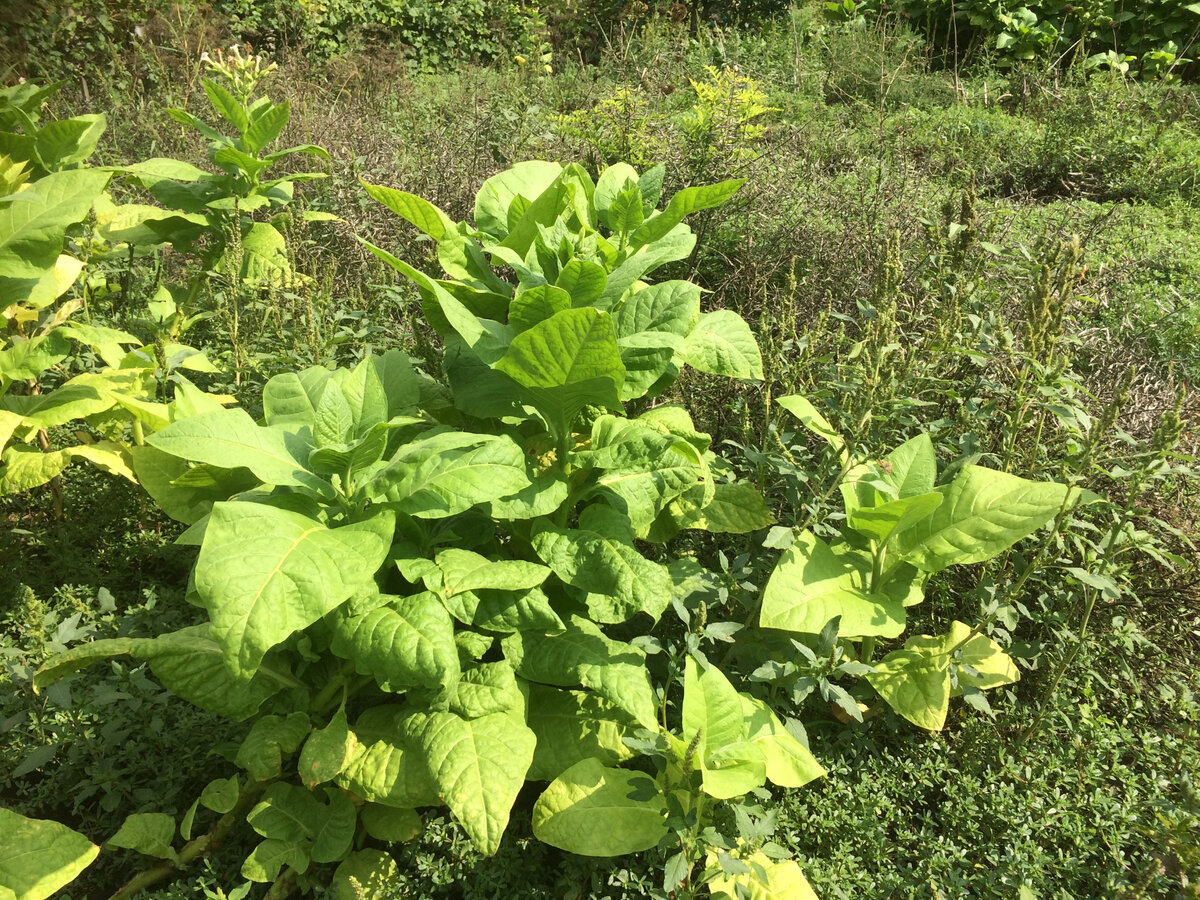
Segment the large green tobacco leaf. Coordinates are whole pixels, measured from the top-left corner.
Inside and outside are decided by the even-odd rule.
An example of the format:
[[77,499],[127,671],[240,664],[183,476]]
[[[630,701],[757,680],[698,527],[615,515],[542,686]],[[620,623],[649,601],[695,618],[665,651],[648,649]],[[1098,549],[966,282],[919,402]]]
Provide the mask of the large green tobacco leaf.
[[42,275],[53,268],[61,252],[67,227],[87,216],[92,204],[109,180],[110,172],[90,169],[78,169],[53,173],[41,179],[28,189],[0,201],[0,309],[22,299]]
[[298,750],[310,732],[310,720],[304,712],[296,711],[285,716],[267,715],[256,720],[237,751],[234,761],[245,770],[255,780],[264,781],[276,778],[281,774],[283,759]]
[[552,432],[560,437],[567,435],[572,421],[584,406],[597,405],[615,408],[619,405],[619,393],[624,377],[624,368],[617,345],[611,317],[593,308],[563,310],[514,337],[507,351],[494,367],[525,387],[533,404],[544,417]]
[[632,292],[612,313],[618,339],[647,332],[664,332],[684,338],[699,320],[701,312],[701,290],[699,286],[687,281],[666,281]]
[[395,504],[399,511],[422,518],[437,518],[461,513],[473,506],[513,495],[529,486],[525,457],[521,447],[509,437],[445,432],[406,444],[363,490],[368,496]]
[[260,482],[249,470],[242,468],[228,470],[205,464],[193,467],[187,461],[148,445],[129,447],[133,469],[139,482],[163,512],[184,524],[192,525],[207,516],[215,502],[229,499],[233,495],[257,486]]
[[598,759],[584,759],[564,772],[543,792],[534,806],[532,823],[535,836],[544,842],[576,854],[594,856],[615,856],[651,849],[667,834],[666,803],[658,786],[645,774],[607,767]]
[[541,161],[526,161],[519,164],[486,180],[476,195],[474,214],[475,224],[479,230],[498,240],[502,240],[508,235],[510,228],[510,211],[518,197],[530,204],[552,185],[564,169],[557,163]]
[[[1013,662],[996,643],[985,635],[973,632],[969,626],[955,620],[947,634],[934,637],[917,635],[907,640],[903,649],[891,652],[875,665],[875,671],[866,676],[869,682],[897,712],[920,727],[936,731],[944,726],[950,697],[962,695],[964,685],[979,691],[1018,681],[1019,673]],[[957,687],[952,683],[951,666],[956,667]]]
[[492,560],[471,551],[456,549],[448,549],[438,553],[434,561],[442,573],[444,589],[448,596],[468,591],[491,590],[519,591],[539,587],[551,573],[547,567],[521,560]]
[[682,529],[704,530],[713,533],[745,534],[770,526],[776,521],[761,494],[753,485],[744,482],[722,483],[715,484],[709,501],[704,502],[705,485],[697,485],[674,500],[654,524],[651,534],[652,540],[666,540]]
[[761,380],[763,376],[761,355],[753,334],[744,320],[734,312],[727,310],[719,310],[701,315],[695,327],[687,334],[685,356],[688,365],[703,372],[735,378]]
[[933,655],[918,651],[904,649],[891,652],[873,666],[875,671],[865,677],[896,712],[920,727],[930,730],[938,730],[944,726],[951,689],[949,658],[945,655]]
[[176,854],[172,847],[176,826],[174,818],[168,814],[158,813],[136,813],[128,816],[114,836],[104,843],[109,847],[131,849],[143,854],[160,858],[174,858]]
[[352,727],[358,741],[349,761],[336,779],[337,784],[370,802],[404,809],[438,804],[438,788],[432,781],[423,761],[421,750],[413,746],[405,737],[404,722],[409,713],[405,707],[386,705],[369,708]]
[[609,309],[615,306],[626,292],[647,274],[660,266],[670,262],[686,258],[695,247],[696,237],[687,226],[680,225],[652,244],[642,247],[617,266],[609,275],[604,291],[594,304],[601,309]]
[[527,696],[527,723],[538,738],[532,764],[527,776],[531,780],[552,780],[579,761],[595,758],[605,765],[615,765],[634,755],[622,739],[624,735],[633,733],[637,726],[629,715],[596,693],[568,690],[522,681],[521,686]]
[[195,581],[201,604],[210,611],[213,638],[226,650],[229,669],[242,678],[251,678],[266,651],[295,632],[308,627],[371,582],[392,543],[394,515],[384,510],[363,521],[332,529],[304,515],[260,503],[216,503],[210,516],[195,571]]
[[0,495],[23,492],[48,482],[61,473],[70,464],[71,456],[67,449],[43,453],[38,447],[16,444],[5,448],[0,459],[3,465],[0,469]]
[[411,597],[398,598],[363,615],[338,619],[331,648],[336,655],[352,660],[359,674],[371,674],[385,690],[400,691],[408,687],[425,687],[445,694],[452,690],[459,677],[459,658],[453,635],[453,623],[447,610],[432,593],[424,592]]
[[699,210],[719,206],[732,197],[744,182],[744,179],[726,181],[711,185],[695,186],[680,191],[673,195],[666,209],[648,219],[632,236],[631,243],[635,247],[653,243],[664,237],[688,215]]
[[695,659],[689,656],[685,663],[684,695],[682,711],[683,738],[687,741],[699,739],[697,747],[702,761],[714,752],[745,737],[745,725],[743,720],[741,699],[735,689],[719,670],[711,666],[701,670]]
[[448,233],[454,233],[456,226],[449,216],[433,204],[421,198],[403,191],[361,182],[370,196],[435,240],[440,241]]
[[603,293],[607,284],[607,273],[604,267],[596,262],[575,258],[563,266],[555,282],[555,286],[567,292],[571,298],[571,306],[579,308],[592,305]]
[[331,862],[340,858],[350,849],[357,819],[357,812],[352,800],[344,792],[334,789],[323,790],[328,802],[322,803],[312,791],[288,783],[276,782],[269,787],[261,800],[247,816],[247,822],[259,835],[269,839],[292,843],[300,843],[315,862]]
[[811,532],[804,531],[784,554],[771,576],[764,592],[760,616],[761,627],[810,634],[818,634],[832,618],[841,617],[839,635],[843,637],[879,636],[896,637],[903,631],[905,624],[904,600],[882,593],[872,593],[867,590],[871,562],[857,559],[854,551],[838,554]]
[[209,625],[198,625],[151,639],[121,638],[94,641],[76,646],[49,659],[35,674],[34,685],[39,689],[71,673],[102,659],[125,655],[148,661],[151,669],[168,690],[205,710],[239,721],[249,718],[257,711],[262,702],[286,687],[294,686],[294,679],[266,667],[260,668],[249,681],[238,680],[231,675],[226,665],[222,647],[208,636]]
[[428,715],[418,714],[406,720],[406,731],[411,746],[422,753],[432,781],[477,848],[487,856],[495,853],[508,822],[509,814],[531,762],[536,741],[533,732],[512,716],[499,714],[468,720],[448,712],[436,712]]
[[280,428],[259,427],[243,409],[234,408],[216,411],[178,421],[148,438],[148,443],[162,451],[186,459],[229,469],[240,467],[247,468],[267,484],[307,488],[321,495],[330,495],[332,491],[330,484],[307,469],[306,465],[309,448],[299,438]]
[[10,810],[0,807],[0,887],[0,895],[14,897],[18,900],[43,900],[71,882],[96,858],[100,849],[83,835],[54,821],[27,818]]
[[633,536],[626,517],[615,510],[601,506],[592,506],[581,515],[578,529],[561,529],[549,524],[540,524],[533,538],[533,545],[540,558],[566,583],[588,592],[587,600],[592,617],[597,621],[609,623],[622,622],[641,611],[656,620],[670,602],[671,582],[665,567],[646,559],[632,543]]
[[283,373],[270,379],[263,389],[263,403],[265,418],[268,425],[285,427],[295,431],[304,426],[313,431],[316,421],[316,410],[325,391],[332,380],[332,373],[323,367],[315,366],[300,371]]
[[921,433],[890,452],[881,463],[874,463],[857,466],[851,469],[839,487],[849,516],[856,508],[877,506],[889,501],[906,499],[934,492],[937,474],[937,459],[930,435]]
[[759,747],[765,759],[767,779],[778,786],[793,788],[800,787],[817,778],[825,776],[826,772],[809,750],[788,731],[766,704],[745,694],[739,694],[746,725],[746,739]]
[[450,711],[465,719],[474,719],[495,714],[514,714],[523,720],[525,715],[525,700],[520,690],[512,667],[505,660],[481,664],[464,672],[457,685],[450,703]]
[[443,601],[450,614],[463,624],[484,630],[506,633],[518,631],[557,632],[565,628],[562,621],[552,607],[546,594],[538,588],[517,591],[487,590],[470,591],[444,596]]
[[899,536],[929,516],[943,501],[943,495],[935,491],[887,501],[877,506],[862,506],[852,509],[847,516],[847,523],[857,531],[881,545]]
[[256,222],[251,224],[242,237],[241,248],[241,262],[239,275],[242,283],[252,288],[257,288],[285,284],[291,275],[291,270],[285,237],[272,224]]
[[305,786],[310,790],[320,783],[333,779],[346,767],[357,744],[357,738],[349,729],[344,709],[339,709],[326,726],[313,732],[304,743],[298,764],[298,771]]
[[1052,519],[1068,501],[1069,488],[1063,484],[1030,481],[1007,473],[975,466],[966,466],[951,484],[938,489],[945,499],[930,516],[897,536],[894,549],[908,562],[926,572],[936,572],[950,565],[975,563],[995,556]]
[[332,885],[336,893],[337,900],[359,900],[363,897],[384,896],[396,885],[400,877],[400,870],[393,858],[383,850],[367,849],[353,853],[339,865],[334,874]]
[[565,631],[555,634],[521,632],[506,637],[503,642],[505,655],[520,676],[532,682],[562,687],[584,686],[590,688],[630,715],[644,728],[657,729],[655,693],[648,676],[644,652],[631,645],[607,638],[593,622],[580,616],[571,616]]

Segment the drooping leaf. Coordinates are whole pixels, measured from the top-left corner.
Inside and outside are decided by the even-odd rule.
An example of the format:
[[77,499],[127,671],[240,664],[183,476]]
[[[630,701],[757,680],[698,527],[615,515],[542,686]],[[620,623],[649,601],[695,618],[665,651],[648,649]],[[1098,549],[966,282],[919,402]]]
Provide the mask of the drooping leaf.
[[446,693],[452,690],[459,677],[459,659],[453,636],[453,624],[449,614],[433,593],[425,592],[411,597],[398,598],[363,615],[338,619],[332,646],[333,652],[354,662],[357,672],[373,675],[385,690],[399,691],[407,687],[419,686]]
[[688,365],[703,372],[735,378],[761,380],[763,376],[761,355],[753,334],[744,320],[734,312],[727,310],[719,310],[701,315],[695,326],[686,337],[685,357]]
[[188,460],[207,463],[224,468],[246,467],[267,484],[303,487],[322,495],[332,495],[329,483],[307,470],[305,463],[309,451],[298,438],[281,429],[258,426],[244,410],[235,408],[217,411],[176,422],[148,438],[148,443],[160,450]]
[[536,740],[533,733],[523,723],[508,715],[498,714],[468,720],[448,712],[437,712],[427,715],[415,715],[405,722],[408,740],[422,754],[430,776],[442,797],[478,849],[486,855],[494,855],[507,825],[510,811],[530,765]]
[[177,855],[171,846],[175,835],[176,827],[174,817],[161,813],[136,813],[127,816],[115,835],[105,843],[110,847],[131,849],[143,854],[159,858],[172,859]]
[[498,240],[502,240],[509,234],[509,210],[516,198],[520,197],[531,203],[547,189],[562,172],[562,166],[556,163],[540,161],[529,161],[519,163],[507,170],[486,180],[476,195],[474,214],[476,228]]
[[699,736],[698,751],[702,760],[712,753],[745,738],[745,727],[739,695],[724,675],[714,667],[710,666],[702,670],[693,657],[689,656],[685,663],[684,696],[682,710],[683,738],[689,742]]
[[[745,871],[723,875],[709,882],[708,888],[715,900],[817,900],[817,896],[795,860],[773,860],[760,850],[748,857],[744,866]],[[717,853],[711,851],[707,863],[711,867],[719,863]]]
[[670,601],[670,579],[664,567],[647,559],[633,546],[626,518],[621,513],[605,507],[589,507],[581,518],[579,529],[561,529],[549,524],[539,525],[534,535],[533,545],[540,558],[566,583],[588,592],[589,609],[594,619],[604,622],[622,622],[642,611],[657,620]]
[[621,738],[638,727],[628,714],[596,693],[567,690],[524,681],[520,683],[527,696],[527,723],[538,738],[533,761],[527,776],[531,780],[552,780],[572,766],[585,759],[595,759],[607,766],[614,766],[634,755]]
[[903,631],[906,619],[903,602],[882,592],[873,593],[868,590],[870,567],[869,560],[856,565],[855,552],[838,554],[808,530],[797,536],[793,544],[783,555],[771,576],[764,591],[760,619],[762,627],[817,635],[831,619],[841,616],[839,634],[844,637],[875,636],[896,637]]
[[311,790],[316,785],[333,779],[344,769],[357,745],[357,736],[349,730],[345,712],[343,707],[332,717],[327,725],[309,735],[303,746],[298,763],[299,774],[306,787]]
[[261,669],[248,681],[237,680],[228,670],[221,646],[209,637],[209,625],[187,627],[152,639],[122,638],[100,640],[80,644],[48,660],[35,675],[35,687],[43,687],[98,660],[124,655],[149,661],[152,671],[169,690],[186,700],[213,713],[239,721],[251,717],[263,702],[284,688],[294,685],[294,680],[279,674],[269,668]]
[[28,818],[0,806],[0,833],[5,837],[0,843],[0,885],[19,900],[43,900],[70,883],[96,858],[100,849],[83,835],[55,821]]
[[253,675],[267,650],[316,621],[372,581],[392,542],[395,518],[389,510],[380,511],[362,521],[332,529],[302,514],[258,503],[225,503],[214,504],[195,569],[195,581],[200,603],[208,609],[212,623],[211,636],[225,649],[230,670],[246,680]]
[[415,810],[394,808],[368,803],[359,810],[359,818],[367,834],[376,839],[388,842],[405,842],[414,838],[420,833],[422,825],[421,817]]
[[432,781],[421,757],[421,750],[412,746],[405,737],[404,721],[409,712],[404,707],[384,705],[370,708],[360,716],[352,728],[359,740],[348,763],[336,779],[337,784],[370,802],[396,808],[409,809],[438,804],[438,790]]
[[630,715],[644,728],[657,729],[657,703],[645,665],[645,655],[634,646],[608,638],[593,622],[578,616],[571,616],[564,631],[556,634],[522,632],[506,637],[503,642],[506,657],[522,677],[537,683],[562,687],[584,686],[590,688]]
[[766,704],[745,694],[739,694],[746,726],[746,738],[757,745],[763,753],[766,766],[766,777],[773,783],[782,787],[797,788],[825,775],[825,771],[809,750],[788,731]]
[[256,780],[263,781],[276,777],[281,773],[283,759],[297,751],[310,731],[310,721],[304,712],[292,712],[286,716],[268,715],[256,720],[237,751],[235,762]]
[[592,856],[615,856],[651,849],[667,834],[666,802],[657,786],[646,774],[607,767],[597,759],[584,759],[559,775],[537,800],[533,812],[533,832],[539,840],[576,854]]

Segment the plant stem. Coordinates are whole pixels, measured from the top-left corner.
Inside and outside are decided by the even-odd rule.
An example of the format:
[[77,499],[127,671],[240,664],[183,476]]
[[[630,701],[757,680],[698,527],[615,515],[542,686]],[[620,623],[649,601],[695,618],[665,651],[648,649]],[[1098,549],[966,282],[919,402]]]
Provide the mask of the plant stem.
[[171,878],[192,862],[218,848],[231,830],[241,821],[256,802],[267,786],[267,782],[250,782],[243,788],[233,809],[219,819],[209,832],[191,841],[181,849],[174,860],[165,861],[138,874],[112,895],[108,900],[126,900],[144,889]]

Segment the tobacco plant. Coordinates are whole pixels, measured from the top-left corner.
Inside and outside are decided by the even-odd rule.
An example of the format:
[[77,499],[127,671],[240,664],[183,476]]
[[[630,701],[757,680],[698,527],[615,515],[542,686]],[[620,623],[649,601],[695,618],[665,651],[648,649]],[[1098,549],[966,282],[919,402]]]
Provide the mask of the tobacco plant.
[[[335,880],[367,882],[395,864],[362,841],[405,839],[419,828],[418,807],[446,804],[481,851],[495,853],[524,780],[556,780],[577,765],[608,767],[631,755],[621,736],[659,729],[660,699],[639,646],[610,636],[605,627],[626,623],[622,633],[646,631],[697,583],[698,564],[649,559],[634,541],[661,541],[683,528],[749,532],[772,522],[755,489],[734,481],[682,407],[646,403],[674,380],[683,364],[736,377],[759,378],[762,365],[749,327],[730,311],[700,312],[700,288],[686,281],[644,282],[654,268],[689,254],[696,240],[682,218],[731,196],[737,183],[688,189],[656,212],[662,174],[615,167],[594,183],[580,167],[527,162],[486,182],[477,197],[475,225],[456,224],[423,200],[381,187],[369,190],[437,238],[446,279],[432,279],[376,247],[375,251],[418,284],[430,322],[443,334],[450,393],[393,350],[337,372],[316,368],[272,378],[264,389],[261,424],[240,409],[213,408],[177,419],[135,451],[141,480],[165,511],[191,526],[179,540],[200,546],[188,599],[207,610],[209,623],[153,639],[94,641],[50,660],[36,678],[41,686],[108,655],[142,658],[170,690],[208,709],[252,724],[235,760],[245,774],[213,783],[199,802],[224,817],[239,810],[262,839],[242,866],[248,880],[293,883],[314,863],[339,863]],[[734,743],[748,745],[761,784],[766,747],[800,748],[762,710]],[[122,836],[120,844],[191,859],[198,839],[172,851],[175,823],[158,817],[153,842]],[[712,783],[726,741],[705,743]],[[516,285],[500,277],[487,258],[516,272]]]
[[[76,319],[86,302],[83,296],[62,300],[80,278],[87,261],[69,253],[71,235],[90,216],[94,204],[102,203],[111,172],[81,166],[94,150],[105,125],[103,116],[82,116],[37,126],[37,111],[53,89],[24,84],[0,91],[0,127],[21,127],[22,133],[0,131],[0,146],[8,155],[0,156],[0,399],[0,494],[21,492],[55,480],[73,460],[82,459],[134,481],[128,444],[141,442],[144,433],[167,425],[166,407],[158,401],[164,382],[172,378],[184,384],[179,368],[214,370],[201,354],[171,340],[145,346],[134,334]],[[76,442],[55,449],[48,429],[83,420],[90,430],[76,430]],[[100,370],[69,374],[78,364],[76,344],[89,348],[104,364]],[[58,514],[62,515],[60,492],[54,491]]]
[[[950,699],[1015,682],[1020,676],[1011,658],[977,626],[954,621],[944,634],[913,636],[877,661],[873,659],[877,641],[899,638],[906,630],[908,609],[922,602],[928,577],[950,566],[977,563],[993,558],[1054,519],[1056,527],[1083,495],[1065,484],[1033,481],[975,465],[961,465],[952,479],[939,485],[936,453],[928,434],[912,438],[880,460],[856,460],[839,434],[808,400],[795,394],[777,400],[815,434],[832,444],[843,464],[839,488],[846,516],[838,534],[828,543],[805,527],[796,530],[764,589],[758,615],[761,628],[798,635],[810,643],[832,626],[843,650],[850,649],[851,661],[838,667],[838,674],[861,676],[898,713],[920,727],[935,730],[944,726]],[[792,658],[763,662],[757,673],[764,682],[802,673]],[[861,720],[862,710],[854,703],[841,703],[848,715]],[[805,643],[803,655],[815,662],[812,647]]]

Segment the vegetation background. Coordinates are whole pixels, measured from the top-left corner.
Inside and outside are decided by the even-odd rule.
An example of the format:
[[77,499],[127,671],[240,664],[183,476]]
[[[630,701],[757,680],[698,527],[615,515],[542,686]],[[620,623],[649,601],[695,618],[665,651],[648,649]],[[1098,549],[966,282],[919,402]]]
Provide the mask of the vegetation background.
[[[752,818],[799,860],[819,897],[1123,898],[1200,896],[1200,702],[1200,579],[1196,563],[1198,408],[1192,390],[1200,371],[1200,97],[1193,82],[1200,7],[1180,2],[971,2],[662,4],[577,0],[548,7],[479,0],[218,0],[196,3],[18,0],[0,9],[0,73],[63,84],[43,118],[103,111],[109,124],[94,164],[124,165],[156,155],[208,164],[203,142],[163,112],[169,106],[204,115],[200,53],[244,40],[279,64],[265,92],[292,105],[283,145],[317,144],[332,157],[298,163],[330,177],[307,184],[297,208],[335,215],[332,221],[290,220],[291,283],[244,298],[238,334],[217,314],[188,334],[223,370],[208,381],[254,410],[270,375],[398,346],[436,372],[437,339],[415,312],[414,300],[353,237],[434,266],[431,247],[365,197],[358,180],[401,187],[464,219],[482,180],[522,159],[667,165],[665,194],[735,176],[748,181],[729,205],[697,217],[698,249],[671,271],[706,288],[705,309],[734,309],[752,324],[764,353],[765,382],[733,384],[691,372],[672,390],[740,471],[763,488],[779,521],[836,528],[825,446],[775,418],[770,398],[802,392],[860,446],[881,453],[919,432],[931,433],[943,462],[968,459],[1029,477],[1076,481],[1111,500],[1053,546],[1050,562],[1025,581],[1028,549],[934,582],[920,616],[983,621],[1021,665],[1022,681],[982,702],[954,705],[945,730],[927,734],[889,713],[859,723],[845,715],[825,673],[805,672],[796,707],[828,779],[756,799]],[[99,840],[133,811],[181,813],[227,762],[198,748],[240,738],[239,730],[177,700],[134,664],[98,665],[57,690],[34,695],[30,674],[49,654],[94,636],[147,635],[194,620],[184,598],[189,552],[170,543],[180,530],[128,482],[75,466],[63,477],[60,519],[50,487],[0,498],[0,805],[66,822]],[[528,800],[518,811],[497,857],[482,859],[451,820],[430,814],[418,839],[400,846],[394,897],[642,897],[659,888],[663,861],[652,852],[614,862],[571,857],[531,839]],[[133,331],[172,256],[101,261],[87,281],[97,315]],[[723,569],[730,605],[764,585],[763,534],[680,545]],[[222,897],[237,887],[249,836],[239,836],[154,897]],[[107,895],[136,867],[134,854],[106,854],[71,897]]]

